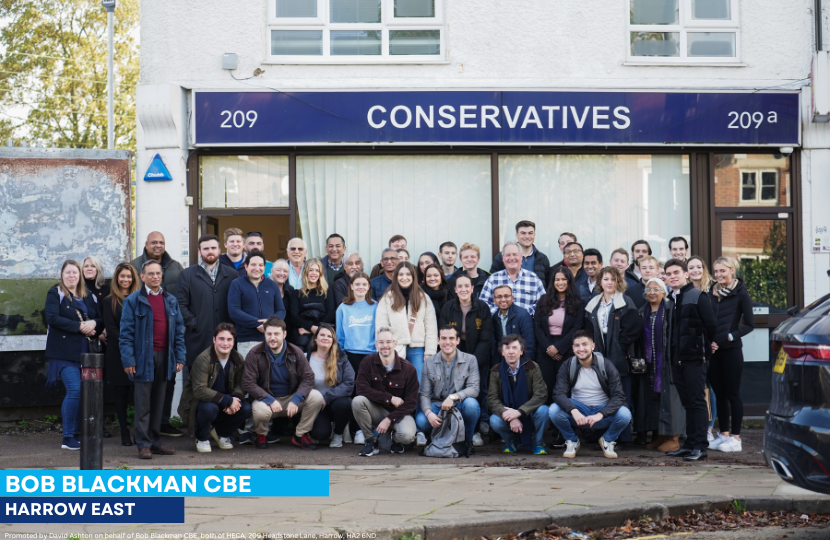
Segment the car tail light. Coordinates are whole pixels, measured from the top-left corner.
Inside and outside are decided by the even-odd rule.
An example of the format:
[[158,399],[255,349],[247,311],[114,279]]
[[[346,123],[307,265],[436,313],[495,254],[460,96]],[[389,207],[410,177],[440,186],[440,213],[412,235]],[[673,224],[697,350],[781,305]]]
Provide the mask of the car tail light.
[[830,362],[830,345],[818,344],[784,343],[783,347],[790,358],[797,359],[802,357],[809,356],[814,360],[819,361],[826,361]]

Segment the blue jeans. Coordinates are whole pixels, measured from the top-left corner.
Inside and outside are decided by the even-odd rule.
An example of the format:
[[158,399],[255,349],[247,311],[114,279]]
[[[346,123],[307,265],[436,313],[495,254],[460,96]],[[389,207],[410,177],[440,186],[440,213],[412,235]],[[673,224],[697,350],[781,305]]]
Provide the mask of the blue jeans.
[[[708,387],[712,419],[708,424],[708,429],[712,430],[714,426],[715,420],[717,417],[717,403],[716,396],[710,383]],[[722,428],[720,431],[724,431]]]
[[[455,405],[461,413],[464,423],[466,441],[471,441],[474,434],[476,425],[479,419],[480,413],[480,407],[478,401],[473,398],[468,397]],[[429,434],[433,429],[426,416],[423,412],[419,411],[416,416],[416,424],[419,431]],[[432,411],[436,414],[440,414],[441,408],[441,402],[431,402]]]
[[424,360],[425,349],[422,347],[413,348],[411,347],[406,347],[406,358],[416,369],[419,383],[420,383],[422,371]]
[[[615,442],[622,431],[631,424],[631,413],[627,407],[621,406],[613,416],[605,417],[593,425],[592,429],[596,431],[606,430],[603,436],[606,442]],[[572,415],[562,410],[556,403],[551,405],[549,413],[550,419],[554,425],[561,432],[565,439],[576,442],[578,438],[574,430],[576,422]],[[571,398],[572,402],[578,411],[585,416],[590,416],[599,412],[605,405],[587,406]]]
[[60,377],[66,390],[66,395],[62,403],[61,412],[63,427],[63,437],[73,437],[75,433],[79,431],[81,426],[80,410],[81,380],[80,367],[63,367],[60,373]]
[[[547,405],[541,405],[531,416],[534,425],[533,442],[533,446],[540,446],[544,445],[543,437],[549,420],[548,416],[549,410]],[[503,420],[500,416],[493,414],[490,417],[490,427],[500,435],[505,444],[513,441],[515,436],[518,444],[520,434],[515,433],[510,429],[510,425]]]

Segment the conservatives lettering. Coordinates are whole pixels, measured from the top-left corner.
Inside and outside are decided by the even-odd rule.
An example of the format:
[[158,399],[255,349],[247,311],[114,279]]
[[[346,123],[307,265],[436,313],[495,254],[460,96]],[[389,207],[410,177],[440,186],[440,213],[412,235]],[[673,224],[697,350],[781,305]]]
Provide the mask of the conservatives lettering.
[[501,110],[495,105],[461,105],[457,109],[451,105],[439,106],[437,110],[438,117],[436,122],[436,108],[433,104],[425,108],[417,104],[413,109],[405,105],[397,105],[387,112],[387,108],[381,105],[374,105],[367,111],[367,122],[372,128],[380,129],[387,126],[387,122],[396,128],[408,128],[414,123],[416,128],[434,128],[436,123],[441,128],[449,129],[457,125],[461,128],[487,128],[488,124],[501,130],[503,121],[509,129],[534,127],[538,129],[582,129],[586,127],[593,129],[611,129],[624,130],[630,127],[629,109],[624,106],[617,106],[612,110],[610,106],[584,106],[581,111],[575,106],[546,105],[540,107],[541,112],[533,105],[527,107],[520,105],[511,110],[510,106],[502,105]]

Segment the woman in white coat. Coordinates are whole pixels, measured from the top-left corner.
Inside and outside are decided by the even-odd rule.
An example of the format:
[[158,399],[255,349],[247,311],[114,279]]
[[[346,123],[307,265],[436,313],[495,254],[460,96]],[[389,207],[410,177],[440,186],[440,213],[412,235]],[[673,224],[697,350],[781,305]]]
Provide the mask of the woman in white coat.
[[398,344],[396,351],[400,356],[407,359],[416,368],[419,382],[420,380],[424,358],[434,355],[437,351],[437,323],[433,303],[417,283],[415,266],[408,262],[400,262],[393,275],[391,284],[378,302],[375,328],[390,327],[393,331]]

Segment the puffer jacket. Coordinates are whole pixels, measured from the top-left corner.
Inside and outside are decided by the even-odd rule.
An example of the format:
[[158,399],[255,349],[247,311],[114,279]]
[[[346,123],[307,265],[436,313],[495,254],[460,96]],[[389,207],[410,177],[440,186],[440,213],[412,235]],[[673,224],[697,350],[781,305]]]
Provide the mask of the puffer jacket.
[[424,347],[424,358],[434,355],[437,351],[437,319],[433,304],[429,297],[422,293],[420,310],[415,315],[415,319],[411,337],[409,330],[409,319],[411,311],[411,299],[409,308],[396,311],[392,310],[392,299],[391,294],[386,294],[379,300],[375,321],[376,334],[381,327],[391,327],[398,344],[396,350],[401,357],[405,357],[405,347],[417,348]]
[[[742,337],[750,333],[754,328],[754,322],[752,306],[752,302],[744,282],[739,278],[735,287],[726,297],[716,293],[716,284],[712,287],[709,293],[717,324],[714,341],[720,348],[729,349],[742,347]],[[732,341],[729,340],[729,334],[732,334]]]

